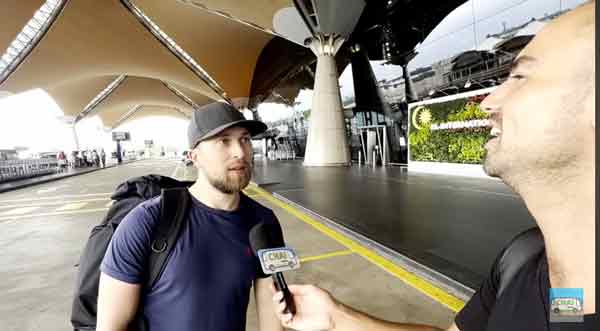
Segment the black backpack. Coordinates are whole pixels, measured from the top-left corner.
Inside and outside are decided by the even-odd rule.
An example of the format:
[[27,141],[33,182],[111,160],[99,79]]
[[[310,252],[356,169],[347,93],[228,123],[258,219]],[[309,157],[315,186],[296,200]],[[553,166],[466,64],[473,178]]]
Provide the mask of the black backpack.
[[[119,185],[110,198],[114,201],[102,222],[93,228],[80,259],[75,291],[71,315],[71,323],[75,330],[95,330],[96,326],[97,302],[101,263],[114,232],[124,217],[135,207],[142,202],[155,197],[161,195],[161,215],[151,244],[151,253],[148,260],[147,276],[143,289],[149,289],[159,277],[164,268],[167,257],[178,236],[189,205],[190,198],[187,189],[193,182],[181,182],[168,177],[157,175],[148,175],[131,179]],[[142,330],[146,329],[145,322],[139,313],[134,323],[136,328]]]
[[501,254],[493,273],[493,282],[496,287],[496,300],[500,297],[513,279],[527,262],[540,254],[544,252],[545,248],[543,235],[540,229],[536,226],[520,233],[514,237]]

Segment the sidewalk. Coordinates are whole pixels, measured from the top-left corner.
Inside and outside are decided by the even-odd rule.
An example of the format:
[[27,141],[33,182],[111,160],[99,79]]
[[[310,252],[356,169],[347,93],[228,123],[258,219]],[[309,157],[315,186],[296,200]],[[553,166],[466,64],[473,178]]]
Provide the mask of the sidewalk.
[[[175,162],[140,162],[132,166],[119,167],[69,180],[69,184],[51,192],[31,192],[23,197],[6,195],[0,202],[0,213],[18,215],[18,219],[2,222],[0,277],[0,291],[3,295],[0,305],[0,330],[5,331],[57,331],[70,329],[69,319],[78,261],[91,229],[102,220],[111,202],[109,193],[123,180],[152,172],[168,176],[175,171]],[[420,278],[364,245],[331,228],[326,227],[315,217],[278,199],[256,186],[245,189],[247,195],[274,211],[281,224],[287,245],[295,249],[301,259],[300,269],[284,273],[288,284],[315,284],[330,291],[341,301],[377,317],[400,322],[429,324],[444,328],[451,324],[455,313],[464,305],[464,301],[451,295]],[[252,302],[254,296],[250,295],[251,305],[247,310],[247,331],[259,331],[255,306]],[[190,167],[187,176],[179,179],[194,180],[194,170]],[[83,182],[87,190],[81,191]]]
[[336,167],[303,167],[301,161],[258,161],[255,166],[254,182],[280,199],[361,235],[402,258],[413,261],[434,272],[435,277],[449,278],[473,290],[478,288],[481,282],[488,273],[494,259],[504,246],[518,233],[535,225],[521,198],[500,181],[485,179],[437,175],[410,172],[404,167],[373,168],[368,166]]
[[[40,176],[19,180],[12,181],[4,183],[0,183],[0,193],[2,193],[49,182],[71,177],[85,174],[108,168],[116,167],[119,164],[114,163],[108,164],[104,168],[100,167],[90,167],[70,169],[64,172]],[[129,161],[124,161],[120,164],[122,165],[130,163],[137,161],[138,160],[131,160]]]
[[[257,186],[251,185],[245,191],[248,196],[273,210],[281,223],[287,246],[293,248],[298,254],[301,260],[301,267],[297,270],[286,272],[285,277],[288,284],[314,284],[327,290],[343,303],[382,319],[404,323],[429,324],[444,329],[452,323],[454,316],[464,305],[467,298],[460,298],[411,272],[368,246],[333,227],[317,217],[283,201]],[[248,310],[248,331],[259,330],[256,326],[255,308],[251,306]]]

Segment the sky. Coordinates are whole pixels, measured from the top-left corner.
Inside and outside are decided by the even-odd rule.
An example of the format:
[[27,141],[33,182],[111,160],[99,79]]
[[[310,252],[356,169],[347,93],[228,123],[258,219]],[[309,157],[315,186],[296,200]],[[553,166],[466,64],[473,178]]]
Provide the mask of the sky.
[[[474,48],[485,39],[487,35],[502,32],[504,22],[507,28],[520,25],[534,18],[542,18],[547,14],[551,14],[561,9],[573,8],[588,1],[586,0],[471,0],[458,7],[452,12],[427,36],[423,42],[416,47],[418,54],[408,65],[409,71],[425,66],[453,56],[466,50]],[[400,66],[382,65],[383,61],[370,61],[377,80],[395,78],[402,75],[402,70]],[[342,87],[342,96],[354,95],[351,68],[349,64],[340,77],[340,83]],[[473,24],[474,16],[476,24]]]
[[[573,8],[587,1],[585,0],[472,0],[463,4],[447,16],[426,38],[416,49],[418,54],[409,65],[410,70],[425,66],[472,48],[483,41],[486,35],[502,31],[504,23],[509,27],[523,24],[533,18],[539,18],[562,9]],[[43,90],[34,90],[4,98],[0,93],[0,111],[2,118],[0,125],[0,149],[18,146],[30,147],[29,153],[62,150],[70,151],[75,147],[73,129],[65,123],[62,110]],[[125,149],[143,146],[143,140],[153,139],[155,143],[167,146],[186,146],[186,120],[167,117],[149,117],[124,123],[118,130],[131,132],[132,141],[124,145]],[[110,133],[105,131],[98,116],[80,121],[76,127],[81,148],[104,148],[108,150],[114,149],[114,144],[110,139]],[[294,109],[285,105],[268,103],[260,105],[258,109],[262,119],[269,122],[288,117],[293,113]],[[394,78],[402,75],[401,67],[396,66],[382,65],[382,61],[371,61],[372,67],[378,80]],[[349,65],[340,76],[342,98],[354,95],[351,69]],[[312,90],[303,90],[297,98],[297,110],[311,109]]]

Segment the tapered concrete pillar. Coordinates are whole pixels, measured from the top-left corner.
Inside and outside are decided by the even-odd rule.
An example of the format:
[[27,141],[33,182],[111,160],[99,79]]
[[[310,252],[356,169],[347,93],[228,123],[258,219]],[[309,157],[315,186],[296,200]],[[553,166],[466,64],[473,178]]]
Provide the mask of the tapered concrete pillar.
[[318,35],[310,40],[310,48],[317,57],[317,68],[315,74],[315,83],[313,91],[313,99],[304,162],[304,166],[347,166],[350,162],[350,156],[346,134],[336,63],[334,57],[345,39],[335,36],[328,36]]
[[80,148],[78,136],[75,126],[75,123],[73,123],[72,126],[72,130],[74,139],[75,147],[76,150],[80,150]]

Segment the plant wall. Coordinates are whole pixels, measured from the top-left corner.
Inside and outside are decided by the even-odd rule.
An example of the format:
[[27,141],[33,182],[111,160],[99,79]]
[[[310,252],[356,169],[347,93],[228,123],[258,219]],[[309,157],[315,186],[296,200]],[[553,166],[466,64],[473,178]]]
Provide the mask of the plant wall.
[[410,107],[410,132],[409,136],[410,152],[410,161],[444,162],[448,163],[481,164],[485,153],[484,146],[489,137],[490,127],[482,124],[489,116],[480,109],[480,103],[484,96],[464,98],[444,102]]

